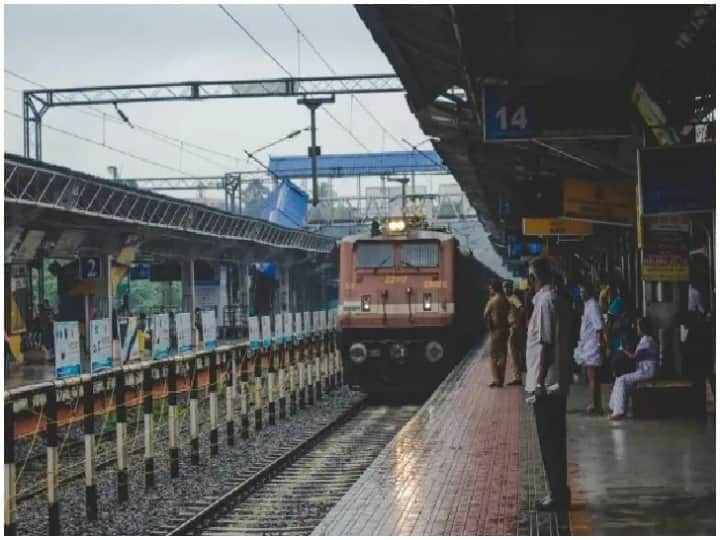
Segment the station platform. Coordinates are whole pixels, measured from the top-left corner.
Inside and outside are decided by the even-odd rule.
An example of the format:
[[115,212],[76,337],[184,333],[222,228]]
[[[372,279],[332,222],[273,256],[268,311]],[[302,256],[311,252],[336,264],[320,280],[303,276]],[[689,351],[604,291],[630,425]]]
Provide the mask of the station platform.
[[396,436],[312,533],[316,535],[466,535],[714,534],[715,528],[715,470],[714,417],[701,419],[689,418],[611,422],[605,416],[587,417],[583,412],[589,396],[586,385],[573,385],[568,404],[568,482],[574,495],[569,513],[534,512],[534,501],[545,496],[545,479],[532,410],[521,387],[488,388],[491,369],[479,348],[454,370],[412,420]]

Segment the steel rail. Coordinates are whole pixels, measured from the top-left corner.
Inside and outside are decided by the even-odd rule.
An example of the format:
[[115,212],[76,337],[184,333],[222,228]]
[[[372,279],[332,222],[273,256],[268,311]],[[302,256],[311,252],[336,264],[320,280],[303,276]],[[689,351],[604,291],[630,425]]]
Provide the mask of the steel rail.
[[238,499],[248,496],[268,480],[282,471],[311,449],[315,445],[327,435],[349,420],[364,408],[367,404],[367,399],[359,402],[311,436],[246,480],[219,497],[213,502],[168,533],[167,536],[173,536],[191,534],[201,527],[205,521],[211,519],[229,505],[236,503]]

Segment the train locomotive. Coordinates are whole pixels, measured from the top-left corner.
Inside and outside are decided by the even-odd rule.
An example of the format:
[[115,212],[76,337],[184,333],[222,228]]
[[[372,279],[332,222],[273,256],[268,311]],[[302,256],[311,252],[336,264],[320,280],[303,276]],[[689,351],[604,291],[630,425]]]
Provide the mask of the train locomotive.
[[471,255],[460,252],[458,240],[444,228],[430,227],[424,221],[395,217],[368,234],[345,237],[340,244],[339,316],[338,320],[345,378],[347,383],[369,393],[424,392],[434,388],[473,344],[480,340],[483,328],[482,312],[487,296],[487,283],[496,275]]

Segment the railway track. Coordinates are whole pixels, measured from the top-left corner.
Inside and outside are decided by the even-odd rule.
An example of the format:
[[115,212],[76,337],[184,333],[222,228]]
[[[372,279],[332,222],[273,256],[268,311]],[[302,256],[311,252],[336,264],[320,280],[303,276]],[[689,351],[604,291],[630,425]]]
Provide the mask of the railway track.
[[198,534],[215,535],[309,535],[330,509],[355,482],[388,442],[419,409],[419,405],[373,405],[363,402],[335,421],[294,446],[278,449],[266,466],[260,466],[228,482],[228,491],[219,497],[209,497],[182,511],[176,523],[169,524],[167,528],[151,533],[174,535]]

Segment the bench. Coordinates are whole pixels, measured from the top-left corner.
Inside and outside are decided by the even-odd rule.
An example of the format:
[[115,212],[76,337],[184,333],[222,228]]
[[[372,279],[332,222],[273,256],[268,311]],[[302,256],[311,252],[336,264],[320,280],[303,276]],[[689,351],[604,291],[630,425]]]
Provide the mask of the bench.
[[674,379],[659,379],[639,383],[631,390],[631,406],[633,418],[657,418],[677,416],[687,416],[702,415],[706,414],[705,393],[705,386],[688,380]]

